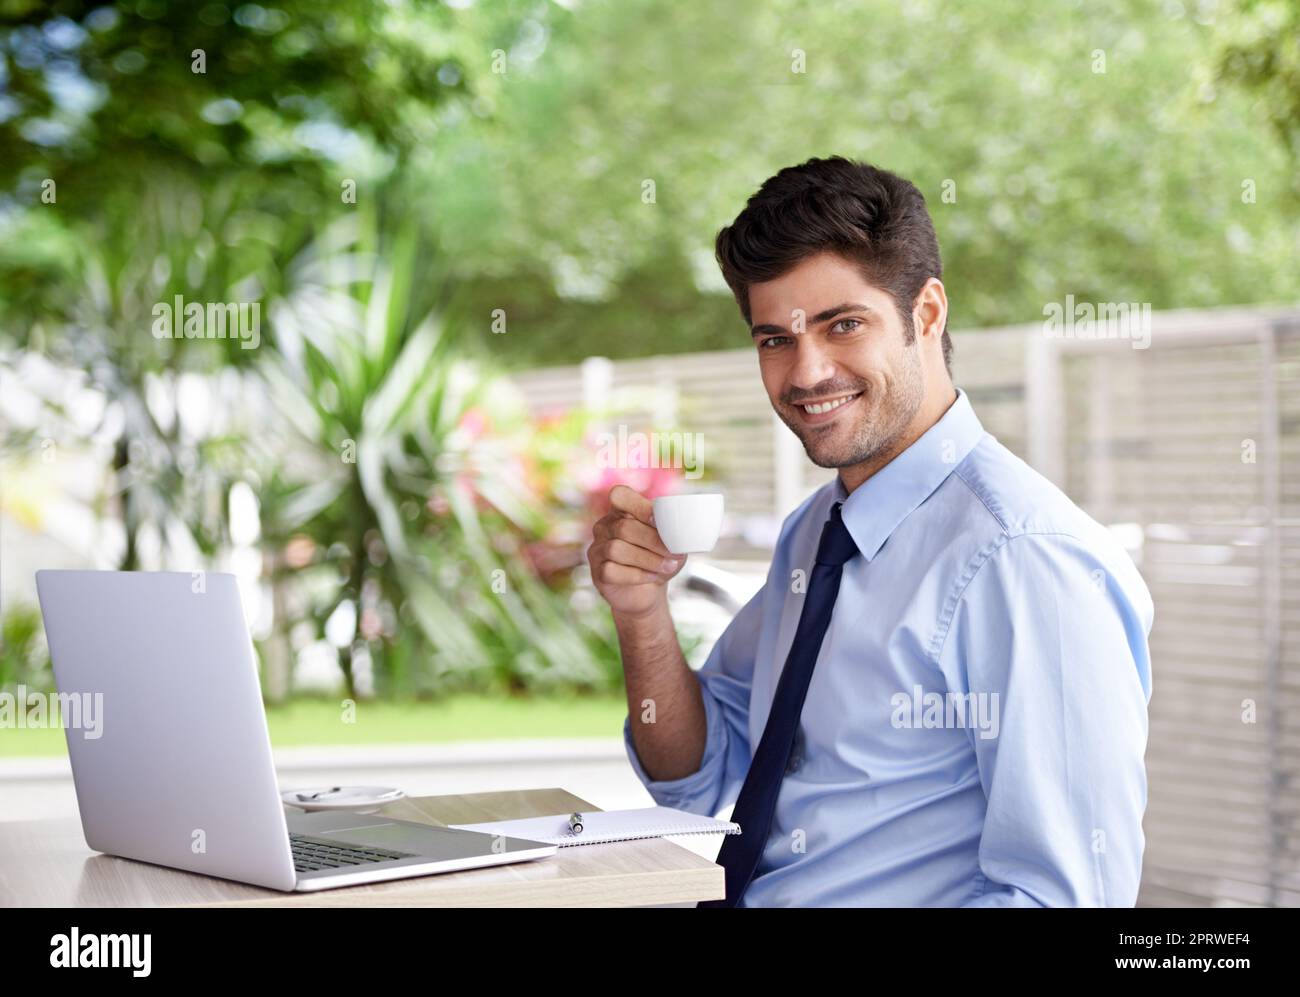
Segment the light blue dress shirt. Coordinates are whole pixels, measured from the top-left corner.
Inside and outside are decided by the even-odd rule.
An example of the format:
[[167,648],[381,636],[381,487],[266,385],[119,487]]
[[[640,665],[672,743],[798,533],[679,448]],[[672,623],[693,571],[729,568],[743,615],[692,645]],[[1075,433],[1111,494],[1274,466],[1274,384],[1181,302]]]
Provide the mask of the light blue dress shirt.
[[626,723],[624,733],[631,764],[657,803],[713,815],[734,804],[765,723],[797,623],[820,532],[836,500],[861,554],[848,562],[802,712],[802,722],[762,859],[743,906],[1133,906],[1137,897],[1144,844],[1145,753],[1151,672],[1147,639],[1155,612],[1149,591],[1123,546],[1052,484],[984,431],[964,391],[932,429],[848,496],[838,479],[815,493],[784,522],[765,585],[733,620],[698,673],[707,720],[707,743],[699,771],[677,780],[652,781],[639,762]]

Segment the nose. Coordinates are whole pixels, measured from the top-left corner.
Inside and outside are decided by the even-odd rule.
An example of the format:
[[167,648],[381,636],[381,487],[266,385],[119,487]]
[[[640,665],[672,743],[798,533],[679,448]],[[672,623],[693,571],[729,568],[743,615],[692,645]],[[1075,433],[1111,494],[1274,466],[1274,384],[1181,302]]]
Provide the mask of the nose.
[[808,334],[794,336],[796,352],[794,364],[788,375],[788,383],[790,387],[806,391],[811,389],[822,383],[835,377],[837,370],[832,354],[821,341],[821,337]]

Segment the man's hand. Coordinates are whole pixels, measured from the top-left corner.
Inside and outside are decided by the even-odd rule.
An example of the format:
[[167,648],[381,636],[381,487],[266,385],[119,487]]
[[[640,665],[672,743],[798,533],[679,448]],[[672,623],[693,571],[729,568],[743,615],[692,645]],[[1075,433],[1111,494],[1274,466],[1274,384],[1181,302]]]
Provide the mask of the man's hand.
[[686,555],[672,555],[663,544],[653,524],[653,505],[647,498],[624,485],[616,485],[609,494],[611,512],[596,523],[593,530],[594,539],[588,550],[588,559],[594,584],[610,606],[615,616],[631,619],[645,617],[666,606],[666,583],[680,571],[686,560]]
[[[648,776],[658,780],[682,778],[700,768],[707,737],[707,722],[701,687],[683,657],[667,602],[666,584],[684,565],[686,556],[669,554],[653,524],[653,504],[644,496],[621,484],[610,490],[611,512],[595,524],[588,557],[595,586],[611,607],[619,639],[634,748]],[[654,722],[639,722],[648,702],[655,705],[657,718]]]

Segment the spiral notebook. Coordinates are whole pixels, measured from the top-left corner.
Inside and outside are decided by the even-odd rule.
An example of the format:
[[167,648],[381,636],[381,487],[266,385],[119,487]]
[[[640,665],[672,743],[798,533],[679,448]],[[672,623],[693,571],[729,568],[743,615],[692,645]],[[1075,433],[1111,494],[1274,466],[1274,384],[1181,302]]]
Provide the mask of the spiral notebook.
[[454,828],[529,840],[562,846],[604,843],[664,836],[716,833],[738,834],[742,831],[738,824],[706,817],[667,807],[651,807],[640,809],[583,812],[583,832],[575,834],[569,830],[569,814],[470,824],[449,825]]

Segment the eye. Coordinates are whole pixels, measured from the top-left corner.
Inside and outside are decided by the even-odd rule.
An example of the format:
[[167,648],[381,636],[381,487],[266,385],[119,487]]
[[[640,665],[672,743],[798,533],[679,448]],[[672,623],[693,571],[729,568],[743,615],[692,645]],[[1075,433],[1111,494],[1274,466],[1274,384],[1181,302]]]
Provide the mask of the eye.
[[862,324],[860,320],[855,318],[847,318],[836,321],[830,330],[833,332],[850,332],[854,331]]
[[773,349],[790,341],[790,337],[784,336],[774,336],[763,339],[759,343],[759,350]]

